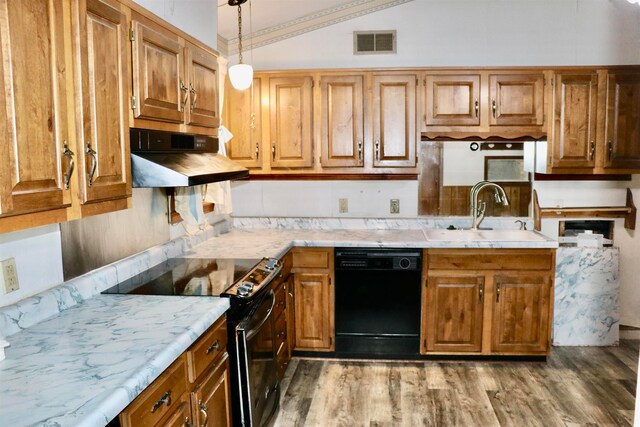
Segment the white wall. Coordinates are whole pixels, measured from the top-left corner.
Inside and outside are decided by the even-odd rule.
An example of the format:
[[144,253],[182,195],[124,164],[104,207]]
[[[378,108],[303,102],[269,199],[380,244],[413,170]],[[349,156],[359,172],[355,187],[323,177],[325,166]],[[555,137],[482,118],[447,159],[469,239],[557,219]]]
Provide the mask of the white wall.
[[216,0],[134,0],[134,1],[168,22],[211,47],[216,49],[217,45],[217,5]]
[[[623,0],[416,0],[407,3],[277,42],[245,53],[256,69],[339,68],[445,66],[530,66],[640,64],[640,7]],[[316,181],[286,184],[268,181],[233,186],[235,216],[314,216],[315,212],[335,216],[338,195],[335,182]],[[628,183],[594,182],[536,182],[541,206],[600,206],[624,204],[624,187],[631,186],[636,202],[640,207],[640,178]],[[615,232],[617,246],[621,247],[621,278],[622,324],[640,326],[640,287],[637,279],[640,275],[640,264],[634,259],[640,251],[640,238],[622,227],[618,220]],[[375,55],[353,55],[353,31],[386,30],[397,29],[397,54]],[[374,215],[389,217],[388,208],[375,197],[363,198],[357,209],[363,216]],[[351,195],[368,192],[371,183],[347,181],[340,184],[340,193]],[[412,214],[404,206],[417,206],[417,192],[407,185],[401,203],[401,213]],[[378,181],[384,200],[397,190],[386,188],[386,183]],[[557,235],[557,223],[545,226]],[[301,197],[301,202],[288,204],[295,196]],[[282,201],[280,205],[273,204],[264,198]],[[238,60],[233,56],[229,63],[234,63]]]

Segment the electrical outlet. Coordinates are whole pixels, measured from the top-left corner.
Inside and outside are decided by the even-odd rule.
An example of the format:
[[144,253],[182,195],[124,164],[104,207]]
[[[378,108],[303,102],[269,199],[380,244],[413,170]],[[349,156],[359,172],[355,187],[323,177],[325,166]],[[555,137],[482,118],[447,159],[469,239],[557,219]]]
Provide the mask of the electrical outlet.
[[10,258],[0,262],[1,269],[2,273],[1,277],[2,283],[2,290],[4,294],[19,290],[19,285],[17,272],[14,258]]
[[399,199],[391,199],[390,202],[390,213],[393,214],[399,214],[400,212],[400,206]]
[[340,198],[339,201],[339,213],[348,213],[348,199],[346,198]]

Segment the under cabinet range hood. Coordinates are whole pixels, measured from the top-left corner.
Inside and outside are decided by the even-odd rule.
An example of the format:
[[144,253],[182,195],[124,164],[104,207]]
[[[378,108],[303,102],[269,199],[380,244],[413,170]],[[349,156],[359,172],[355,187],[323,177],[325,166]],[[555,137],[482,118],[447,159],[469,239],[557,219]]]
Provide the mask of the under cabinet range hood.
[[240,179],[249,177],[248,169],[217,153],[218,149],[218,138],[207,136],[166,132],[138,129],[130,129],[132,184],[134,188],[184,187],[222,181]]

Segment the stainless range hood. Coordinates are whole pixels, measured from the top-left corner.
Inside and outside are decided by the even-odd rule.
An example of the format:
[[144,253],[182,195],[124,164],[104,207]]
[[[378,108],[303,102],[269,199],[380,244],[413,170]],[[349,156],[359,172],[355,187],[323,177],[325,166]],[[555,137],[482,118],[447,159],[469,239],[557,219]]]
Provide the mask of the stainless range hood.
[[246,168],[217,153],[218,149],[218,142],[217,138],[207,136],[154,131],[139,129],[130,129],[132,182],[134,188],[163,187],[184,187],[222,181],[240,179],[248,177],[249,173]]

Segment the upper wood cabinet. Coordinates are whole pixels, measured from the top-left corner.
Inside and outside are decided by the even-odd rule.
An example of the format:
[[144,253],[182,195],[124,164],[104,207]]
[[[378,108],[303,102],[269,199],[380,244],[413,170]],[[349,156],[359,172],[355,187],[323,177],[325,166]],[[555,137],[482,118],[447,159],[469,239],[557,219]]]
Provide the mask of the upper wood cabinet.
[[335,76],[322,76],[320,80],[321,94],[321,162],[322,167],[330,168],[335,167],[364,167],[364,75],[344,76]]
[[252,88],[248,90],[236,90],[230,84],[226,84],[227,94],[225,98],[226,124],[233,137],[229,142],[227,153],[229,158],[247,167],[260,167],[262,163],[262,134],[263,130],[262,121],[262,110],[261,106],[262,92],[260,78],[254,78]]
[[310,76],[291,76],[289,77],[273,77],[269,79],[270,91],[270,110],[271,154],[271,167],[278,168],[308,168],[313,166],[313,95],[312,91],[314,79]]
[[134,117],[178,123],[184,122],[189,93],[188,82],[185,73],[184,45],[181,39],[175,34],[160,26],[143,23],[142,18],[133,12],[132,17],[133,40],[132,45],[133,69],[133,75]]
[[552,167],[557,168],[591,168],[595,167],[596,149],[596,134],[598,99],[598,74],[594,71],[581,73],[569,72],[556,73],[554,82],[555,90],[553,101],[553,125],[550,139],[552,150]]
[[217,58],[203,49],[189,43],[186,50],[189,98],[189,104],[186,110],[188,125],[195,125],[209,127],[218,127],[220,122],[218,111],[219,110],[218,87],[218,65]]
[[416,153],[417,136],[416,127],[417,112],[416,114],[417,75],[373,75],[373,167],[415,167],[417,162]]
[[455,74],[449,75],[427,74],[425,80],[425,122],[426,126],[434,125],[457,126],[476,126],[480,124],[480,74]]
[[77,109],[77,131],[79,167],[78,172],[82,201],[84,203],[131,197],[130,161],[129,157],[128,70],[127,52],[128,34],[127,18],[117,2],[100,0],[74,0],[73,5],[74,33],[74,65],[77,72],[75,77],[77,98],[80,104]]
[[613,71],[608,74],[607,95],[606,142],[605,149],[605,168],[640,170],[640,71],[631,72]]
[[[220,122],[219,113],[218,82],[219,77],[217,56],[210,52],[184,39],[171,30],[158,24],[133,11],[131,24],[133,96],[132,105],[134,118],[146,121],[133,125],[138,127],[166,129],[184,132],[211,134],[206,128],[217,128]],[[174,127],[158,124],[153,121],[173,123]],[[175,125],[184,125],[184,127],[175,127]]]
[[544,122],[544,86],[545,78],[543,72],[533,74],[489,74],[490,118],[490,125],[533,125],[542,126]]
[[[3,65],[0,88],[3,101],[0,106],[0,132],[4,135],[0,143],[0,216],[12,215],[40,211],[49,211],[51,222],[67,219],[64,208],[71,205],[70,179],[73,162],[78,161],[73,156],[68,125],[67,95],[70,90],[67,81],[69,71],[65,63],[66,45],[64,41],[63,8],[62,3],[45,0],[23,1],[1,0],[0,5],[0,37],[2,61]],[[15,228],[25,228],[15,224],[5,226],[8,220],[0,223],[0,231]]]

